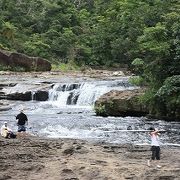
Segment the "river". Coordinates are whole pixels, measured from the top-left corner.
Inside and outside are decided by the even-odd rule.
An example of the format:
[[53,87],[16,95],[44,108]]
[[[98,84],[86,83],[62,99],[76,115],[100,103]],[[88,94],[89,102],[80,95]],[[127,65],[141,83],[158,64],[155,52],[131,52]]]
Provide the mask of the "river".
[[[101,95],[114,89],[121,90],[138,88],[128,83],[128,77],[121,77],[114,79],[95,79],[69,78],[59,80],[58,78],[52,80],[47,78],[45,79],[51,86],[49,92],[49,100],[41,102],[35,100],[34,91],[32,91],[32,101],[10,101],[12,109],[5,111],[0,111],[0,125],[2,125],[4,121],[8,121],[10,127],[15,131],[17,128],[15,118],[19,110],[23,108],[28,117],[29,121],[27,131],[32,134],[42,137],[57,138],[67,138],[84,139],[90,141],[106,142],[122,144],[123,143],[146,144],[150,142],[150,135],[146,132],[123,132],[119,130],[126,130],[129,125],[135,130],[145,130],[152,126],[157,127],[155,128],[169,130],[161,135],[160,139],[162,144],[167,145],[180,145],[179,131],[180,127],[180,122],[167,122],[163,120],[150,120],[145,117],[102,117],[96,116],[93,107],[95,102]],[[38,78],[32,78],[21,77],[21,81],[19,78],[12,77],[8,79],[11,83],[16,82],[15,86],[6,88],[7,92],[21,90],[26,91],[27,88],[36,84],[44,82],[44,79]],[[5,78],[1,77],[1,80],[5,82]]]

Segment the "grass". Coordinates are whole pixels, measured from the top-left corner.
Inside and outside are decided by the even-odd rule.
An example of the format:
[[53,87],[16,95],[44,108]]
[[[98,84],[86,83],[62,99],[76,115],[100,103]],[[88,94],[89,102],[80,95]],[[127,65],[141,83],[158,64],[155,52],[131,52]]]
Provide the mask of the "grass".
[[80,69],[80,67],[75,64],[76,63],[70,62],[68,63],[62,63],[56,64],[52,64],[52,69],[50,70],[55,71],[61,71],[65,72],[70,71],[79,71]]

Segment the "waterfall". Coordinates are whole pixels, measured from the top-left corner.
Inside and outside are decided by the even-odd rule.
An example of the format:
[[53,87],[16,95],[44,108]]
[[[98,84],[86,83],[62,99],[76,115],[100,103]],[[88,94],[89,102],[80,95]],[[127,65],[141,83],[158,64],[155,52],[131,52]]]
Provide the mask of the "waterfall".
[[35,94],[36,92],[35,91],[31,91],[31,100],[34,101],[35,99]]
[[123,78],[119,80],[103,81],[84,82],[80,83],[59,83],[55,84],[51,90],[49,90],[49,102],[51,102],[59,106],[73,105],[84,106],[89,106],[93,105],[98,98],[102,95],[112,90],[120,90],[118,91],[127,90],[131,90],[137,88],[129,83],[127,78]]

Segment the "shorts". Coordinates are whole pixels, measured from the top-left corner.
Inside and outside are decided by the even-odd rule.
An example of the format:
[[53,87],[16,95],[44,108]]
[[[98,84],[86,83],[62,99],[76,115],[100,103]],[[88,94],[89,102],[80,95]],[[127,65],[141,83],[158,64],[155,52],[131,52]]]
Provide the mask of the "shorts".
[[153,146],[151,147],[152,155],[151,159],[153,160],[157,159],[155,160],[160,160],[160,147],[158,146]]
[[26,130],[26,129],[25,125],[18,125],[18,132],[23,132],[21,131],[25,132]]

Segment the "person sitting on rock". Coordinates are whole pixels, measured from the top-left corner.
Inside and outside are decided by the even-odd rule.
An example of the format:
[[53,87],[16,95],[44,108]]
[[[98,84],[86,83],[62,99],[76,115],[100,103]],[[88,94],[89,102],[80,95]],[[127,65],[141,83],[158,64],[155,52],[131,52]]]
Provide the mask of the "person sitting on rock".
[[4,122],[4,124],[1,128],[1,135],[6,138],[16,138],[16,134],[13,133],[11,129],[7,126],[7,122]]
[[24,113],[23,109],[21,109],[20,112],[16,117],[18,129],[18,132],[25,132],[26,130],[26,125],[28,125],[28,119],[26,115]]

